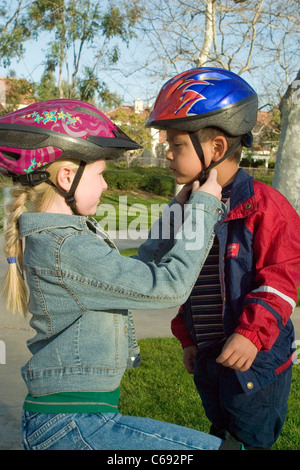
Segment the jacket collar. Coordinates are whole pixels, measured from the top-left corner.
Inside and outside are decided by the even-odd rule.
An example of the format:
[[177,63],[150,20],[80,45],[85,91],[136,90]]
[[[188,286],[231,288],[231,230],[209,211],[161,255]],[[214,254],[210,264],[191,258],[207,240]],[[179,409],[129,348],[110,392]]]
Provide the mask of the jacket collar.
[[230,210],[225,220],[226,221],[233,219],[246,217],[251,213],[257,209],[257,203],[255,197],[253,183],[253,177],[247,174],[243,168],[240,168],[233,183],[230,199]]
[[83,216],[70,215],[60,214],[56,214],[39,212],[37,213],[25,213],[20,216],[19,221],[19,229],[21,238],[41,231],[46,229],[65,228],[70,227],[74,228],[78,230],[87,230],[87,218]]

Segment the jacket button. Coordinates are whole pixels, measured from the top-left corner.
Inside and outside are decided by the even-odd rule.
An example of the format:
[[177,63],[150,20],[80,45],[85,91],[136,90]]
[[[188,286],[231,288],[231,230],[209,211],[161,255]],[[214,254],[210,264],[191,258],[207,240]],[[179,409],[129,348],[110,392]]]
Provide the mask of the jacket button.
[[221,215],[223,214],[223,210],[219,208],[218,207],[217,212],[220,216]]
[[252,206],[252,204],[251,203],[247,203],[245,206],[245,209],[249,210]]
[[247,383],[247,387],[250,391],[251,390],[254,388],[253,382],[249,382]]

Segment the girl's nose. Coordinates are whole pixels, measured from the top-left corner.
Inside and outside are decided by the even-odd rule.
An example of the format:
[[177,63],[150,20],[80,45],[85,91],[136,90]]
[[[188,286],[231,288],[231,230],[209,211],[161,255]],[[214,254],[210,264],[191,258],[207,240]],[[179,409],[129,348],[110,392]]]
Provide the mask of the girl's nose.
[[103,187],[102,191],[103,191],[107,190],[108,186],[108,185],[105,179],[103,177]]

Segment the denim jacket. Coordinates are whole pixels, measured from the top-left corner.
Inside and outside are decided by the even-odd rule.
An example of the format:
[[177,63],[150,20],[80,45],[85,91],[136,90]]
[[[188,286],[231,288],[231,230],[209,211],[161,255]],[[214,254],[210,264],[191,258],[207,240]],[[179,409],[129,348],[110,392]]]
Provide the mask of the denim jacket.
[[[194,193],[188,202],[190,227],[186,231],[187,221],[179,228],[173,240],[151,237],[140,247],[138,258],[127,258],[121,255],[95,220],[80,216],[44,213],[26,213],[21,215],[19,221],[20,235],[24,244],[24,271],[29,291],[28,309],[32,316],[30,323],[37,334],[27,342],[33,357],[22,368],[22,375],[32,396],[36,396],[67,391],[111,391],[118,387],[127,364],[128,354],[128,333],[132,328],[132,324],[128,324],[128,309],[163,309],[178,305],[187,299],[212,242],[215,224],[224,216],[225,206],[214,197],[204,193]],[[197,243],[187,250],[188,243],[191,239],[191,231],[202,238],[202,244]],[[174,204],[172,202],[166,210],[170,212]]]

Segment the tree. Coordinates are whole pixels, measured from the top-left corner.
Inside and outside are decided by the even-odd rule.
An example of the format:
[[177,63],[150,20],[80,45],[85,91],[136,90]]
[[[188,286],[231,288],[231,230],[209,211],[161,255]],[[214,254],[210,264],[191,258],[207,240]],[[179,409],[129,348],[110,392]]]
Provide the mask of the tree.
[[41,101],[46,100],[57,98],[59,97],[59,93],[58,88],[56,85],[56,80],[53,72],[49,71],[50,70],[45,70],[41,78],[40,83],[35,85],[35,92],[37,96],[37,99]]
[[[247,79],[259,93],[260,105],[271,104],[271,108],[276,109],[283,94],[294,75],[298,70],[300,59],[300,19],[299,0],[259,0],[255,2],[248,0],[154,0],[150,1],[140,0],[143,7],[142,19],[137,21],[140,35],[143,34],[143,42],[148,43],[148,49],[143,48],[143,54],[139,63],[135,62],[131,69],[133,73],[143,69],[159,88],[165,80],[184,70],[197,66],[213,66],[231,70]],[[297,172],[290,176],[289,186],[299,188],[299,182],[295,183]]]
[[24,51],[23,43],[30,38],[30,31],[28,28],[24,19],[23,10],[23,0],[17,0],[14,4],[10,3],[9,4],[4,0],[2,0],[0,4],[0,13],[1,17],[0,24],[0,64],[5,67],[9,66],[12,58],[19,57],[19,59]]
[[94,70],[88,67],[84,67],[84,74],[83,78],[78,78],[77,86],[78,92],[78,98],[84,101],[93,101],[97,91],[101,105],[101,109],[106,110],[116,107],[121,106],[121,100],[116,93],[112,93],[104,82],[100,80]]
[[[105,85],[98,77],[101,68],[116,63],[119,58],[119,51],[117,45],[113,44],[113,39],[118,38],[128,44],[133,35],[132,28],[140,11],[135,6],[135,1],[129,6],[125,2],[119,9],[118,2],[104,11],[103,1],[99,0],[35,0],[29,5],[28,14],[28,22],[37,39],[43,30],[53,34],[53,39],[49,42],[45,65],[48,72],[53,72],[58,69],[58,88],[60,97],[69,97],[88,96],[91,100],[97,91],[101,93],[105,89]],[[83,56],[92,50],[93,56],[90,60],[92,65],[82,67]],[[66,94],[63,85],[63,80],[66,73],[69,84],[69,88]],[[79,78],[81,72],[84,76]]]
[[[15,78],[14,76],[10,76],[10,77],[5,78],[3,84],[5,88],[5,104],[1,106],[0,114],[1,116],[11,112],[17,109],[21,103],[26,105],[31,103],[35,101],[35,98],[32,85],[31,83],[24,79]],[[14,73],[10,74],[14,75]]]
[[114,122],[119,123],[122,130],[146,150],[151,150],[151,133],[150,129],[145,127],[145,115],[142,113],[132,112],[134,113],[128,113],[121,108],[115,112],[113,119]]
[[274,187],[284,194],[300,215],[300,148],[299,144],[300,128],[300,69],[295,80],[291,83],[282,99],[280,103],[281,121],[281,130],[273,183]]
[[254,2],[250,0],[239,1],[235,0],[154,0],[150,1],[140,0],[142,16],[136,23],[139,36],[148,47],[144,47],[140,61],[132,66],[132,72],[136,72],[144,66],[147,74],[159,83],[184,70],[197,66],[210,65],[231,70],[251,81],[254,85],[259,84],[260,95],[265,94],[265,101],[275,106],[295,73],[300,59],[298,46],[300,37],[299,0],[258,0]]

